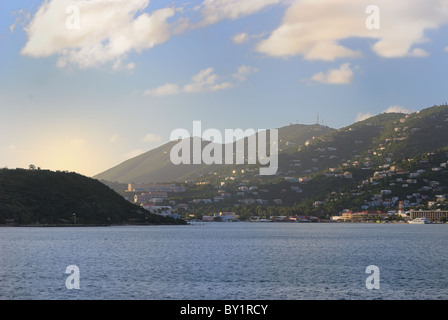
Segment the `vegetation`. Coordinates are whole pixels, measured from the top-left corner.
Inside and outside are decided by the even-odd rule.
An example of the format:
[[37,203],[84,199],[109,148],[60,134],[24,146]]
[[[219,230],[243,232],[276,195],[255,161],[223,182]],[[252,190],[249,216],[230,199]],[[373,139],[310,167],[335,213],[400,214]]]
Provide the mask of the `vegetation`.
[[[431,107],[409,115],[397,113],[381,114],[338,130],[331,129],[317,125],[308,126],[298,125],[290,125],[279,130],[279,170],[276,176],[258,176],[258,165],[233,165],[204,167],[200,171],[192,170],[187,183],[179,179],[173,183],[183,182],[187,192],[170,196],[169,200],[179,203],[189,203],[189,211],[184,213],[199,218],[204,215],[210,215],[217,212],[231,211],[239,214],[242,219],[248,219],[252,216],[266,217],[278,215],[282,216],[307,215],[323,218],[339,214],[342,210],[387,212],[397,210],[399,202],[404,201],[405,209],[446,209],[448,206],[444,198],[448,184],[448,172],[446,166],[448,151],[448,105]],[[219,191],[231,194],[218,202],[204,203],[200,199],[212,199],[220,195]],[[239,192],[241,186],[258,188],[255,192]],[[417,178],[410,177],[418,171]],[[195,185],[199,182],[205,185]]]
[[184,223],[183,221],[152,214],[138,206],[127,201],[114,191],[97,180],[86,177],[73,172],[54,172],[46,170],[40,170],[30,166],[30,170],[20,169],[0,169],[0,224],[10,223],[21,224],[74,224],[76,218],[76,224],[100,224],[104,225],[121,224],[173,224]]
[[[445,198],[448,176],[446,165],[448,158],[448,105],[431,107],[409,115],[397,113],[382,114],[337,130],[319,125],[290,125],[279,129],[279,169],[275,176],[258,176],[259,165],[173,165],[169,159],[172,142],[129,160],[94,177],[102,181],[87,178],[73,173],[44,171],[31,165],[29,170],[1,170],[0,178],[0,224],[11,218],[20,223],[73,223],[75,212],[78,223],[120,224],[125,223],[174,223],[160,216],[154,215],[131,203],[134,193],[125,191],[127,183],[143,182],[182,183],[187,191],[180,193],[171,193],[163,205],[188,204],[188,211],[181,207],[173,210],[185,218],[194,217],[198,218],[220,212],[235,212],[242,219],[250,219],[254,216],[260,217],[306,215],[325,219],[344,210],[390,211],[397,210],[399,201],[404,201],[408,209],[447,209]],[[241,186],[251,190],[241,191]],[[418,173],[414,179],[409,176]]]

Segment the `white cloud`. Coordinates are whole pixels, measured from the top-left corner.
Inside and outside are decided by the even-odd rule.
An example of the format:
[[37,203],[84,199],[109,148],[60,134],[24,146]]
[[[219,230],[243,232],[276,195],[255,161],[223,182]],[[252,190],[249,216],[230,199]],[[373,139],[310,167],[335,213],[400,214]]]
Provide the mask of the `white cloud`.
[[134,70],[136,65],[134,64],[136,63],[131,62],[126,65],[126,69],[130,71]]
[[374,3],[380,8],[380,30],[368,29],[365,23],[369,15],[365,13],[365,9],[371,4],[370,0],[316,0],[312,1],[295,1],[287,10],[280,26],[272,32],[268,38],[261,41],[257,47],[258,51],[274,57],[284,57],[301,55],[307,60],[323,60],[332,61],[339,58],[353,58],[362,56],[360,51],[341,44],[343,40],[351,38],[362,38],[376,40],[371,49],[379,56],[389,58],[409,56],[418,57],[424,57],[429,54],[424,49],[414,46],[422,44],[429,40],[425,37],[425,30],[437,28],[441,25],[448,22],[448,2],[444,0],[393,0],[378,0]]
[[247,80],[247,76],[252,74],[258,72],[258,68],[246,65],[242,65],[237,70],[237,72],[230,76],[220,76],[214,72],[214,68],[207,68],[202,70],[191,78],[190,82],[186,84],[182,87],[176,84],[168,83],[153,89],[144,90],[143,95],[149,95],[162,97],[163,96],[175,95],[181,93],[195,93],[214,92],[235,87],[235,81],[231,81],[231,79],[235,79],[241,82]]
[[385,113],[400,113],[409,114],[413,112],[413,111],[410,110],[405,108],[405,107],[398,105],[394,105],[387,108],[387,109],[382,112]]
[[149,90],[145,90],[142,95],[150,95],[162,97],[163,96],[174,95],[179,93],[180,89],[178,85],[174,84],[167,83],[167,84],[161,86],[154,89]]
[[249,34],[245,33],[241,33],[234,35],[232,38],[233,43],[236,44],[242,44],[248,41],[250,38]]
[[326,73],[320,72],[312,76],[311,80],[322,83],[329,84],[348,84],[352,82],[354,77],[353,71],[350,68],[350,63],[344,63],[337,69],[331,69]]
[[448,45],[444,50],[444,52],[448,52]]
[[[116,71],[125,70],[132,74],[136,66],[134,62],[130,62],[123,66],[122,59],[123,58],[117,58],[113,64],[112,67],[112,69]],[[58,66],[63,67],[66,65],[66,62],[61,59],[59,59],[58,64]]]
[[246,80],[248,75],[255,73],[259,71],[259,69],[255,67],[244,65],[243,65],[238,68],[237,73],[234,74],[233,77],[241,81],[245,81]]
[[199,73],[192,77],[192,82],[184,86],[183,91],[189,93],[208,92],[212,92],[232,87],[232,84],[229,82],[219,82],[217,81],[219,78],[217,74],[215,74],[213,68],[208,68],[200,71]]
[[356,122],[363,121],[373,116],[373,115],[367,112],[368,113],[358,113],[356,118],[355,121]]
[[211,25],[225,19],[235,20],[246,16],[254,14],[267,7],[273,5],[277,4],[282,0],[243,0],[245,1],[237,0],[204,0],[201,5],[197,6],[196,10],[200,10],[203,20],[198,24],[201,26]]
[[233,43],[236,45],[240,45],[245,43],[251,40],[252,39],[258,39],[263,37],[267,34],[266,33],[254,34],[250,34],[243,32],[244,33],[240,33],[236,34],[231,38]]
[[[392,105],[394,106],[390,106],[381,113],[397,113],[410,114],[414,112],[400,105]],[[374,116],[374,115],[368,112],[366,113],[358,113],[356,118],[355,120],[356,122],[365,120],[369,118]]]
[[412,50],[409,54],[409,56],[416,57],[426,57],[430,55],[427,51],[421,48],[414,48],[416,49],[412,49]]
[[[133,51],[139,52],[153,47],[166,41],[170,38],[169,26],[166,20],[175,14],[175,10],[171,8],[166,8],[155,10],[150,13],[142,12],[149,4],[149,0],[141,0],[125,1],[119,0],[97,1],[50,0],[42,4],[30,22],[24,29],[28,37],[27,44],[21,49],[21,54],[37,58],[55,55],[59,56],[56,66],[63,67],[71,63],[81,68],[90,68],[109,63],[116,67],[120,66],[122,60],[127,58],[127,54]],[[73,24],[75,12],[65,11],[71,6],[79,8],[79,29]],[[133,69],[135,65],[127,63],[127,70]]]
[[159,136],[154,134],[147,134],[143,139],[144,142],[151,143],[160,142],[162,141],[162,137]]
[[14,23],[9,26],[10,32],[13,33],[17,25],[21,25],[22,26],[26,25],[31,18],[31,13],[26,11],[22,9],[18,10],[11,13],[13,15],[17,15],[17,17],[14,22]]
[[[381,28],[377,30],[369,30],[365,25],[366,16],[365,9],[371,3],[367,0],[316,0],[312,1],[294,0],[204,0],[193,8],[191,4],[177,4],[147,12],[150,0],[104,0],[90,1],[68,0],[47,0],[42,3],[33,17],[21,10],[17,11],[18,19],[9,27],[12,32],[18,23],[23,25],[28,39],[21,52],[24,56],[39,57],[58,56],[57,67],[64,67],[71,64],[83,68],[91,68],[109,64],[116,70],[132,71],[136,65],[132,63],[122,63],[133,52],[139,52],[152,48],[165,42],[173,35],[195,28],[208,26],[223,20],[234,20],[258,13],[280,3],[289,5],[279,26],[257,45],[257,50],[270,56],[281,57],[301,55],[308,60],[325,60],[332,61],[339,58],[354,58],[362,56],[362,52],[343,43],[345,39],[358,38],[373,40],[372,50],[380,56],[389,58],[406,56],[425,57],[430,54],[425,49],[419,46],[429,41],[424,34],[429,29],[435,29],[448,21],[448,4],[446,0],[376,0],[375,5],[381,9]],[[71,6],[79,7],[79,28],[68,28],[74,13],[67,13],[66,9]],[[232,41],[236,44],[241,44],[259,36],[243,32],[233,36]],[[192,17],[187,15],[196,12],[200,15],[199,22],[193,23]],[[176,15],[176,21],[168,21]]]

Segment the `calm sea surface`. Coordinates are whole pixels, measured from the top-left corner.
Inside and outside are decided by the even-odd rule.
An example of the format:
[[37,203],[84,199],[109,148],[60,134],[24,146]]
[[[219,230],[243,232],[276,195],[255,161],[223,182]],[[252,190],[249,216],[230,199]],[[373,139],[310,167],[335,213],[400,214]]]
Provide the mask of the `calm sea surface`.
[[[448,225],[359,224],[241,223],[211,223],[195,226],[147,226],[52,228],[0,228],[0,299],[170,299],[218,300],[237,299],[295,300],[306,299],[390,299],[433,300],[448,299]],[[79,267],[80,290],[66,288],[66,268],[69,264]],[[366,289],[366,267],[373,264],[379,268],[379,289]]]

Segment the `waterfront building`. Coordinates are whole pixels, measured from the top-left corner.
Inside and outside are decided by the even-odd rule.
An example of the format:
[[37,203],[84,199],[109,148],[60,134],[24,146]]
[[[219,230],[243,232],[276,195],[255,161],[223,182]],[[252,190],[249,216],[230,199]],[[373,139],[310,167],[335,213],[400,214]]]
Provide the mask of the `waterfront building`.
[[368,220],[374,218],[384,218],[389,216],[389,214],[388,213],[376,212],[365,211],[361,212],[353,212],[350,211],[342,213],[342,220],[349,221],[359,221]]
[[220,212],[219,215],[220,216],[222,221],[225,222],[229,222],[237,220],[238,216],[233,212]]
[[410,213],[410,219],[412,220],[416,218],[425,218],[429,221],[434,222],[436,222],[440,220],[440,218],[444,218],[448,219],[448,211],[446,210],[411,210]]

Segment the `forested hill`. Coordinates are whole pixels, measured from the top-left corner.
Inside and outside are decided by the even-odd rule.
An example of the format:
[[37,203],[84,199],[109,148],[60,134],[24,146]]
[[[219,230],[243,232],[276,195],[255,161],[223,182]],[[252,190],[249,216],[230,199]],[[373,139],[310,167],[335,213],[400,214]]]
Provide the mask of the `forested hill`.
[[98,224],[106,225],[119,224],[177,224],[184,221],[153,214],[129,202],[107,186],[97,180],[72,172],[55,172],[46,170],[0,169],[0,224],[54,224],[67,225],[75,223],[75,215],[77,225]]
[[[171,141],[157,148],[151,150],[138,156],[125,161],[122,163],[99,174],[94,176],[94,178],[111,182],[126,183],[162,183],[170,181],[182,182],[186,180],[190,180],[214,170],[232,171],[237,168],[241,169],[239,165],[207,165],[203,163],[199,164],[184,164],[174,165],[170,158],[170,154],[171,150],[178,141]],[[283,149],[298,148],[296,147],[303,144],[308,140],[313,139],[313,137],[331,133],[335,130],[318,124],[312,125],[292,124],[278,129],[279,141],[279,148]],[[211,141],[202,140],[200,143],[202,149]],[[245,141],[245,150],[247,150],[247,138]],[[190,143],[193,144],[193,138],[190,138]],[[223,155],[226,153],[223,148]],[[224,144],[219,147],[224,148]]]

